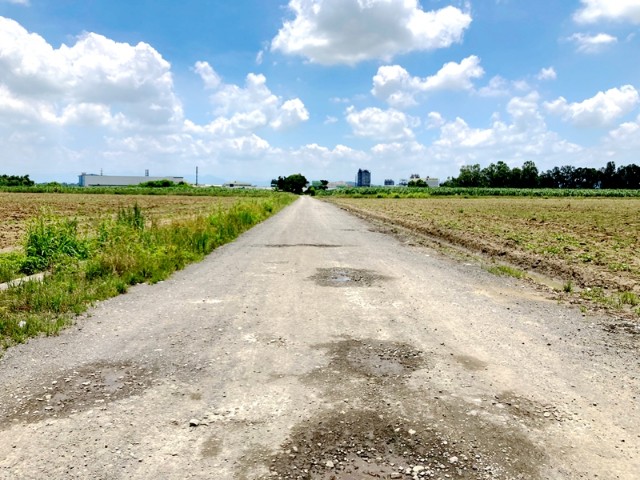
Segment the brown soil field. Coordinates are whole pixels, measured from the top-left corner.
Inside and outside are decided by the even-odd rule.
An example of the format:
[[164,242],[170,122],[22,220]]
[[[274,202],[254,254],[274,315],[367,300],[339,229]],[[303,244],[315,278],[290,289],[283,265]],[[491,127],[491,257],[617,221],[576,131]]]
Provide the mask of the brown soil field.
[[408,229],[419,234],[482,253],[532,272],[536,272],[574,283],[578,287],[640,293],[640,198],[571,198],[497,197],[463,198],[437,197],[421,199],[393,199],[331,198],[330,201],[356,214]]
[[121,208],[133,207],[136,203],[142,210],[143,214],[148,221],[168,221],[172,219],[207,213],[215,208],[229,206],[239,199],[231,197],[141,195],[118,195],[39,193],[0,193],[0,252],[13,250],[20,245],[29,221],[43,213],[50,214],[57,217],[73,218],[78,220],[82,228],[90,228],[95,221],[115,214]]

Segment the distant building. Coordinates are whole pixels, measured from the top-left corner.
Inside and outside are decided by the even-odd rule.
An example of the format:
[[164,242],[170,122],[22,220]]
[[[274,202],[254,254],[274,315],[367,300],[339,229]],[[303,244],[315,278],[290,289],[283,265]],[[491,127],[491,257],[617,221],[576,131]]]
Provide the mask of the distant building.
[[174,177],[170,176],[160,177],[152,177],[147,175],[143,176],[125,176],[103,175],[82,173],[79,177],[79,186],[84,187],[95,187],[100,186],[109,187],[132,186],[151,181],[157,181],[168,180],[175,183],[184,182],[184,177]]
[[392,179],[385,179],[384,181],[384,185],[387,186],[394,186],[395,184],[394,180]]
[[430,177],[427,176],[424,180],[429,188],[438,188],[440,184],[439,180],[438,178]]
[[353,187],[355,186],[355,182],[345,181],[334,181],[328,183],[328,189],[330,190],[338,188],[346,188]]
[[356,178],[356,186],[359,187],[370,187],[371,185],[371,174],[369,170],[365,170],[359,169]]

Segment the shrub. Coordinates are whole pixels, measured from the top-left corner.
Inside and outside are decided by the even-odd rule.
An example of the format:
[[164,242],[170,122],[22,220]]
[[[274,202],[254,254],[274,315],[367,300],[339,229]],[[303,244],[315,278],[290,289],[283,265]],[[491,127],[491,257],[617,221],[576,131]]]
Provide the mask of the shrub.
[[76,220],[58,220],[45,216],[40,216],[28,225],[25,246],[25,258],[20,270],[23,273],[28,275],[48,269],[56,262],[62,262],[66,259],[86,259],[89,254],[89,247],[87,241],[79,237],[77,229],[78,225]]

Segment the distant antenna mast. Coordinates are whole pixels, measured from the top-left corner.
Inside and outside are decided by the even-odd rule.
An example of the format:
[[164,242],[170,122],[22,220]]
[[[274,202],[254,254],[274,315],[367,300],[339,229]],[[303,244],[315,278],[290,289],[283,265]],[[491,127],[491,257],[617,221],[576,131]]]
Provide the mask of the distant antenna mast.
[[100,172],[100,176],[103,176],[103,169],[101,168]]
[[196,166],[196,180],[195,185],[198,186],[198,166]]

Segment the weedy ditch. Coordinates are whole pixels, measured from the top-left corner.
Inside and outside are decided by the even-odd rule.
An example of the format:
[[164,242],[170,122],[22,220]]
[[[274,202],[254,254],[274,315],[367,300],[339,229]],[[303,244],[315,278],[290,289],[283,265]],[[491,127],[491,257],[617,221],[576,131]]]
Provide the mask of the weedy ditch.
[[27,230],[24,253],[12,254],[8,277],[17,269],[22,275],[45,270],[49,273],[40,281],[23,282],[0,292],[0,346],[4,348],[41,334],[54,334],[94,303],[126,292],[129,286],[139,283],[155,283],[168,277],[171,273],[199,260],[219,246],[232,241],[243,232],[277,212],[296,198],[285,194],[274,194],[267,198],[245,199],[225,208],[219,208],[206,215],[185,218],[171,222],[147,221],[144,212],[137,205],[120,209],[115,217],[104,219],[90,232],[80,232],[76,223],[72,220],[44,215],[34,219]]

